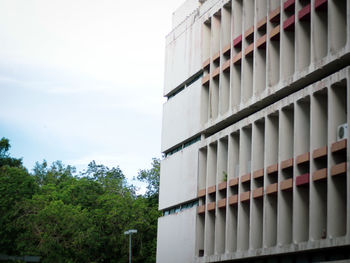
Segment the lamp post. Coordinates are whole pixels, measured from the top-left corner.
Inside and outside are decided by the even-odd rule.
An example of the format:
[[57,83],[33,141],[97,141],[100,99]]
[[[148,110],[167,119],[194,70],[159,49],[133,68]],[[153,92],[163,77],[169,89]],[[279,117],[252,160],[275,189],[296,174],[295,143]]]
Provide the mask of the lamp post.
[[132,255],[131,250],[131,236],[132,234],[136,234],[137,232],[138,231],[134,229],[130,229],[130,230],[124,232],[125,235],[129,235],[129,263],[131,263],[131,253]]

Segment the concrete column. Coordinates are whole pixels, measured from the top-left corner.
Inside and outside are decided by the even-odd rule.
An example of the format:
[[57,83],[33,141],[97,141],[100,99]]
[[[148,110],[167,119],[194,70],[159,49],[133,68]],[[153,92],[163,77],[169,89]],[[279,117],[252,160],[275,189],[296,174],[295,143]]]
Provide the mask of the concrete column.
[[[294,7],[286,9],[282,8],[281,13],[281,71],[281,78],[286,79],[294,74],[295,66],[295,25],[297,17],[295,13],[295,5],[292,6]],[[282,3],[283,6],[283,0]]]
[[295,16],[296,14],[295,30],[296,44],[295,48],[296,56],[296,70],[299,71],[305,69],[310,63],[311,52],[310,43],[311,36],[310,15],[311,5],[310,1],[296,1],[296,11]]
[[198,186],[199,190],[204,189],[206,188],[206,184],[207,168],[207,148],[204,148],[199,150],[199,163]]
[[294,145],[295,153],[294,158],[295,162],[294,183],[293,215],[293,242],[298,243],[309,239],[309,188],[309,182],[303,185],[297,186],[295,182],[298,176],[306,175],[309,180],[310,180],[310,129],[310,98],[308,95],[307,97],[295,103],[295,110]]
[[221,71],[222,71],[220,83],[221,83],[220,94],[220,114],[222,115],[226,113],[230,108],[230,103],[231,93],[230,86],[231,78],[230,80],[231,72],[231,60],[232,46],[231,42],[232,32],[232,4],[230,3],[225,6],[223,6],[222,10],[221,41],[221,49],[222,53],[221,58]]
[[[204,251],[204,255],[210,255],[214,254],[215,236],[215,211],[209,211],[206,207],[205,218],[205,224]],[[217,160],[217,142],[213,142],[215,143],[210,144],[208,150],[207,174],[207,189],[212,186],[216,185]],[[215,194],[209,194],[207,190],[206,197],[206,201],[207,205],[216,201],[215,198]]]
[[255,41],[254,64],[253,89],[253,93],[255,96],[261,93],[266,87],[266,32],[267,0],[255,0],[255,32],[254,37]]
[[[206,62],[204,61],[209,61],[209,66],[207,66],[204,70],[203,74],[203,78],[210,78],[210,65],[211,33],[211,19],[208,19],[207,21],[202,24],[202,63]],[[201,118],[201,124],[203,125],[208,122],[209,110],[209,103],[210,105],[209,96],[209,85],[207,84],[208,85],[203,85],[201,91],[201,115],[200,120]]]
[[315,8],[315,1],[312,1],[311,6],[311,22],[312,30],[311,28],[312,35],[311,39],[312,47],[311,51],[312,61],[316,62],[327,55],[328,51],[328,4],[325,4],[321,7]]
[[195,255],[198,256],[203,256],[204,254],[204,237],[205,219],[205,214],[200,214],[202,215],[197,215],[196,226],[196,250]]
[[[242,93],[242,103],[247,102],[252,96],[253,92],[253,51],[247,52],[252,46],[254,41],[254,33],[252,35],[251,33],[247,34],[247,32],[251,32],[251,28],[254,27],[254,0],[244,0],[243,3],[243,19],[242,52],[242,65],[243,67],[242,72],[243,78]],[[254,28],[253,31],[254,32]]]
[[[218,204],[219,200],[225,200],[227,191],[227,188],[221,190],[219,187],[221,183],[227,184],[227,176],[228,154],[228,137],[222,137],[218,142],[218,154],[217,177],[217,186],[216,199]],[[226,220],[226,208],[221,208],[217,207],[216,215],[215,230],[215,254],[222,254],[225,252],[225,248]]]
[[[250,191],[250,182],[243,182],[242,183],[240,179],[239,187],[239,191],[240,201],[238,204],[238,233],[237,250],[241,250],[241,251],[249,249],[249,232],[250,226],[249,228],[250,220],[250,200],[245,202],[241,202],[241,194],[246,193]],[[240,146],[239,162],[240,172],[240,177],[247,174],[251,172],[251,146],[252,126],[248,126],[241,129]]]
[[[279,181],[280,187],[283,182],[287,182],[286,180],[293,178],[293,160],[292,163],[292,167],[286,168],[284,167],[283,163],[293,158],[294,154],[294,148],[293,150],[294,142],[294,103],[283,108],[280,112],[279,133]],[[293,189],[289,190],[284,190],[280,188],[278,195],[278,244],[281,245],[288,244],[292,242],[292,231],[293,209]]]
[[349,14],[349,1],[345,0],[328,0],[328,12],[329,26],[328,24],[329,32],[329,44],[330,52],[333,54],[339,51],[346,43],[348,38],[349,30]]
[[280,33],[281,29],[280,22],[280,18],[271,19],[271,14],[275,12],[277,8],[281,9],[280,5],[280,1],[271,1],[268,9],[269,13],[267,25],[267,57],[268,55],[267,78],[268,86],[271,87],[275,85],[279,82],[280,76]]
[[[238,212],[237,205],[229,205],[227,209],[227,214],[226,237],[226,252],[232,252],[236,251],[237,247],[237,230]],[[239,132],[234,133],[229,136],[228,157],[228,183],[232,178],[239,176],[235,172],[239,166],[239,154],[240,136]],[[228,186],[227,196],[230,197],[238,194],[238,190],[237,186],[231,187]]]
[[315,172],[327,167],[327,157],[325,157],[314,159],[313,155],[314,150],[327,145],[327,137],[328,107],[327,91],[326,88],[312,95],[311,100],[311,129],[310,131],[311,137],[310,158],[312,159],[310,163],[311,178],[310,183],[310,223],[309,227],[310,231],[310,240],[317,240],[326,237],[327,233],[327,181],[323,180],[313,181],[312,179]]
[[[276,164],[278,161],[278,135],[279,137],[278,128],[279,119],[278,116],[278,112],[270,115],[266,118],[265,131],[265,167],[264,186],[265,188],[270,185],[277,182],[277,175],[267,175],[267,167]],[[277,195],[266,195],[264,199],[264,221],[263,244],[264,247],[268,247],[275,246],[277,241]]]
[[[232,4],[233,24],[233,33],[232,31],[233,39],[233,47],[231,52],[231,56],[233,61],[242,54],[242,41],[238,41],[242,36],[242,19],[243,5],[242,0],[233,0]],[[242,80],[241,73],[241,60],[232,65],[231,86],[231,105],[233,109],[237,108],[240,104],[241,100],[241,78]],[[234,44],[237,42],[237,45]]]
[[332,169],[336,164],[348,163],[348,158],[345,153],[338,152],[332,153],[332,144],[337,142],[337,127],[342,124],[347,123],[348,91],[348,80],[344,79],[343,81],[333,84],[329,89],[328,103],[329,101],[328,113],[330,117],[328,123],[328,143],[329,147],[328,170],[329,174],[328,187],[328,212],[327,210],[328,218],[327,224],[328,232],[328,237],[331,238],[346,235],[346,217],[347,197],[346,174],[332,175]]
[[[264,186],[263,183],[263,176],[258,178],[254,178],[254,174],[256,174],[256,171],[263,169],[264,165],[264,154],[265,146],[264,148],[265,125],[265,118],[255,122],[253,126],[252,135],[252,171],[251,175],[252,185],[251,187],[252,191],[259,189]],[[250,225],[250,248],[261,248],[263,239],[263,196],[256,199],[252,198]]]

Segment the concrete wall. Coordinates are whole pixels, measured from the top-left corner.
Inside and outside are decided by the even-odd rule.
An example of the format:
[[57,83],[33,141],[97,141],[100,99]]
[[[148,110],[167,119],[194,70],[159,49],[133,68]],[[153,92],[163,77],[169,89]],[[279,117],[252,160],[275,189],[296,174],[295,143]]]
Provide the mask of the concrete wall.
[[173,29],[179,25],[181,23],[194,11],[199,7],[199,1],[197,0],[188,0],[182,4],[173,14],[172,19],[172,27]]
[[[350,191],[349,168],[349,133],[346,140],[337,140],[337,127],[346,122],[349,126],[350,99],[350,66],[296,92],[214,134],[201,141],[199,151],[199,182],[207,176],[206,185],[200,184],[200,190],[205,190],[206,196],[201,198],[197,219],[197,243],[196,262],[215,262],[234,259],[322,248],[350,244],[350,204],[348,196]],[[226,188],[222,188],[221,171],[227,167],[227,176]],[[234,171],[238,162],[238,172]],[[212,193],[213,185],[217,192]],[[203,206],[208,209],[201,212]],[[199,250],[204,250],[200,257]]]
[[195,247],[196,221],[196,207],[182,211],[176,214],[168,215],[170,216],[161,217],[158,219],[157,254],[157,263],[165,263],[193,262]]
[[191,137],[200,131],[200,101],[201,83],[200,79],[191,85],[169,100],[163,105],[162,139],[162,144],[161,148],[162,152],[179,143]]
[[160,192],[159,205],[159,209],[161,210],[190,200],[196,198],[197,194],[197,180],[198,158],[198,142],[168,157],[161,162]]
[[189,20],[182,24],[167,36],[166,42],[165,67],[165,74],[164,95],[166,95],[176,88],[201,69],[201,25],[200,20],[194,21],[194,16],[192,15]]
[[[196,249],[189,252],[188,243],[181,239],[171,240],[171,235],[185,219],[179,215],[168,215],[159,219],[158,262],[216,262],[314,249],[321,252],[323,248],[350,244],[350,223],[349,134],[347,141],[336,142],[336,128],[345,122],[349,124],[350,78],[350,0],[313,1],[309,0],[288,1],[284,0],[214,0],[200,1],[200,7],[189,12],[196,4],[194,0],[188,0],[174,15],[174,29],[166,38],[166,52],[164,96],[174,95],[176,91],[185,88],[166,102],[163,109],[162,151],[168,153],[197,134],[201,134],[201,141],[162,160],[159,210],[167,209],[197,198],[199,204],[196,217]],[[188,81],[203,72],[200,82],[187,87]],[[186,257],[195,253],[193,258]]]

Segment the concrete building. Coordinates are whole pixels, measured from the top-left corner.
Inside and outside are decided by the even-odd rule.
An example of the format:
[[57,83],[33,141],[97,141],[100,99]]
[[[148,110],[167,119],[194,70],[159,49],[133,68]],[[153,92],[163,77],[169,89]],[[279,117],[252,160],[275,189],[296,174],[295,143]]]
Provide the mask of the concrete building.
[[347,127],[350,121],[350,0],[187,0],[173,15],[173,29],[166,38],[166,52],[164,96],[168,98],[163,107],[162,150],[164,157],[161,163],[160,193],[159,208],[163,213],[158,222],[157,263],[188,262],[334,262],[350,260],[350,216],[349,133]]

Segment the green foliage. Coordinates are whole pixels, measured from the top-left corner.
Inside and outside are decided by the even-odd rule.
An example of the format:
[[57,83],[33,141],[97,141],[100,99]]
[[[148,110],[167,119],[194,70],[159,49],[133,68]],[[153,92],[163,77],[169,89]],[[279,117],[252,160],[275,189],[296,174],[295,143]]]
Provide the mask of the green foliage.
[[226,171],[223,171],[223,181],[226,182],[227,182],[227,175]]
[[144,196],[136,194],[135,187],[128,184],[124,175],[119,167],[111,168],[91,162],[83,173],[77,175],[74,167],[65,165],[58,161],[49,165],[45,160],[41,163],[37,162],[31,175],[22,165],[21,160],[10,157],[8,153],[10,146],[9,141],[3,138],[0,143],[0,168],[0,253],[12,255],[38,255],[42,257],[42,262],[128,262],[128,238],[123,232],[131,228],[138,229],[138,233],[133,236],[133,262],[155,262],[157,226],[157,219],[160,215],[158,209],[159,159],[153,159],[152,168],[148,170],[139,171],[138,179],[148,182],[147,192]]
[[1,252],[5,252],[8,254],[14,253],[15,249],[13,245],[19,233],[21,233],[23,229],[15,224],[15,220],[21,215],[21,205],[24,200],[30,199],[37,190],[38,189],[33,178],[29,175],[25,169],[6,165],[0,167],[0,238],[0,244]]
[[0,141],[0,167],[3,166],[7,165],[13,167],[22,167],[22,159],[18,159],[10,157],[8,152],[11,146],[9,140],[5,138],[2,138]]
[[140,170],[137,179],[141,181],[146,182],[148,183],[146,195],[151,196],[156,195],[158,199],[159,187],[160,167],[160,160],[156,158],[152,158],[152,168],[148,170]]

